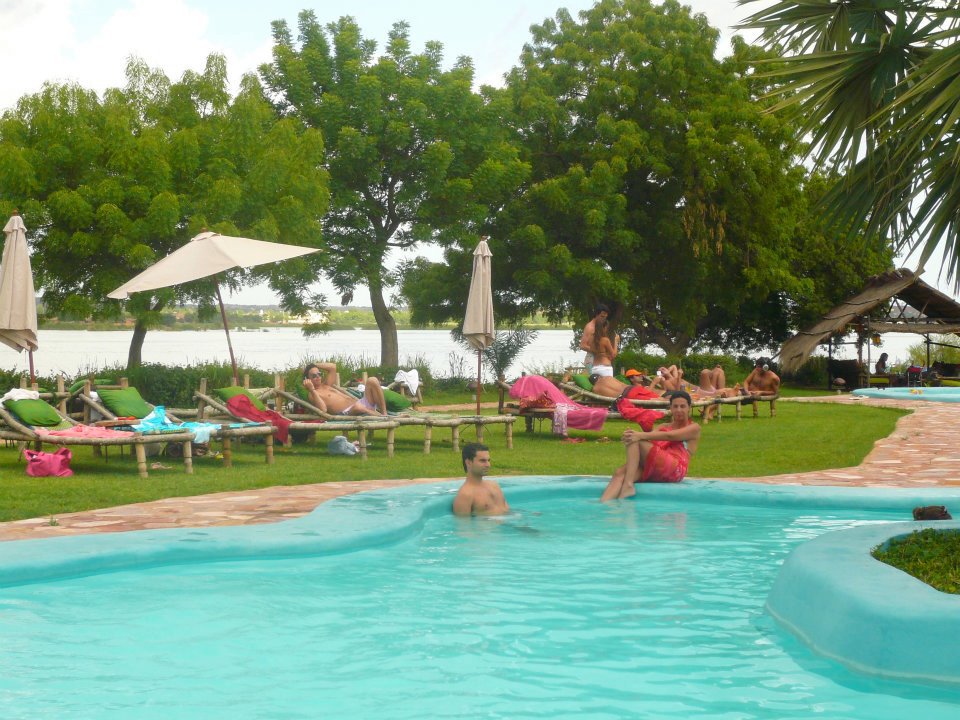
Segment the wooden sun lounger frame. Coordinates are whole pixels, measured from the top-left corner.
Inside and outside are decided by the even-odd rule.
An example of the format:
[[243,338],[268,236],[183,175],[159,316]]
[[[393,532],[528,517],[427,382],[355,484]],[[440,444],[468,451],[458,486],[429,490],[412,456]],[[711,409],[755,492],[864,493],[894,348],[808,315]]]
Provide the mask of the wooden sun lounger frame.
[[[185,473],[193,474],[191,444],[195,436],[190,432],[153,434],[137,433],[132,436],[113,438],[89,438],[40,435],[34,428],[19,421],[7,409],[0,405],[0,419],[4,423],[0,428],[0,439],[12,440],[18,443],[21,451],[28,444],[32,444],[37,451],[44,444],[60,446],[90,446],[96,452],[109,447],[133,446],[135,451],[139,475],[142,479],[148,477],[145,445],[161,442],[175,442],[183,444],[183,458]],[[83,424],[66,415],[57,408],[53,408],[63,420],[73,426]]]
[[[513,425],[516,417],[500,414],[493,416],[476,416],[432,417],[428,415],[410,415],[400,414],[388,416],[390,420],[396,421],[400,426],[424,426],[424,441],[423,452],[428,455],[431,451],[433,428],[449,428],[451,432],[451,444],[454,452],[460,452],[460,428],[464,425],[473,425],[476,431],[477,441],[483,443],[484,429],[486,425],[505,424],[506,444],[507,449],[513,449]],[[332,415],[319,409],[311,403],[285,390],[282,376],[276,375],[275,380],[275,387],[264,394],[264,398],[274,396],[308,410],[308,414],[290,414],[286,417],[302,419],[319,417],[329,420],[357,420],[356,416]],[[355,400],[354,396],[335,386],[344,395]]]
[[[742,417],[742,405],[751,404],[753,408],[753,417],[759,417],[759,403],[766,402],[770,404],[770,417],[776,417],[776,402],[780,394],[770,395],[755,394],[739,395],[731,397],[716,397],[695,399],[692,404],[693,408],[703,409],[702,418],[703,425],[710,421],[706,409],[712,406],[717,406],[717,420],[722,419],[721,408],[726,405],[732,405],[736,407],[736,417],[739,421]],[[561,388],[572,393],[571,398],[575,400],[579,397],[584,397],[598,403],[604,401],[615,404],[617,399],[587,391],[572,383],[562,383]],[[669,401],[664,399],[658,400],[643,400],[631,399],[630,403],[640,408],[663,410],[669,409]]]
[[[306,418],[319,418],[319,416],[289,415],[281,413],[291,421],[290,430],[296,432],[316,433],[321,432],[335,432],[341,434],[354,430],[358,434],[360,454],[364,459],[368,458],[367,434],[374,430],[383,429],[387,430],[387,457],[394,457],[395,431],[399,424],[391,418],[363,420],[350,416],[348,420],[341,419],[349,416],[329,416],[332,420],[325,422],[306,422]],[[214,409],[219,417],[244,422],[245,420],[233,414],[225,403],[207,393],[207,380],[203,378],[199,390],[193,394],[198,404],[198,420],[213,421],[219,418],[208,413],[208,408]],[[259,399],[269,399],[268,394],[273,390],[268,390]],[[288,446],[292,441],[288,437]]]
[[[211,432],[211,438],[220,440],[222,448],[224,467],[232,467],[232,440],[247,437],[260,437],[264,439],[266,464],[274,464],[273,427],[267,424],[259,424],[236,428],[223,427]],[[84,383],[81,392],[78,396],[84,406],[84,423],[89,422],[90,411],[94,410],[108,419],[116,419],[117,415],[91,396],[92,386],[89,380]],[[183,421],[167,410],[166,415],[175,424]],[[126,378],[121,378],[118,388],[125,389],[130,387]],[[146,402],[153,409],[153,404]],[[115,386],[102,386],[111,388]]]

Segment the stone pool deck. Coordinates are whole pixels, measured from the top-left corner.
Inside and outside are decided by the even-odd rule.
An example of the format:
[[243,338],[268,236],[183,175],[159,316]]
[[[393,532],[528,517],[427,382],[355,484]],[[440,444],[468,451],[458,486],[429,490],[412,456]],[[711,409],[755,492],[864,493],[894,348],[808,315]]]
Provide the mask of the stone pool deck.
[[[286,486],[163,500],[55,516],[55,525],[47,517],[0,523],[0,541],[148,529],[256,524],[280,521],[305,515],[323,502],[342,495],[415,483],[427,483],[450,478],[409,479],[336,482],[297,486]],[[831,402],[911,409],[912,413],[900,419],[892,435],[880,440],[858,467],[771,476],[728,479],[751,482],[778,484],[889,487],[960,487],[960,444],[956,441],[960,426],[960,404],[909,401],[858,399],[845,395],[786,399],[778,402]]]

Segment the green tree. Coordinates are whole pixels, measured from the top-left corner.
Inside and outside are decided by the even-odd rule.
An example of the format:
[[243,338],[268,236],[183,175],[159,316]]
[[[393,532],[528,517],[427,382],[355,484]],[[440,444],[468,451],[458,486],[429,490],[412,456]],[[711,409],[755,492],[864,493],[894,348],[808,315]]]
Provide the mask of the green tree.
[[410,249],[425,241],[475,243],[494,209],[501,205],[524,177],[525,169],[512,146],[503,141],[502,105],[494,92],[474,93],[472,63],[460,57],[451,70],[442,70],[442,45],[430,41],[420,55],[411,53],[407,23],[395,23],[383,54],[375,56],[376,43],[363,37],[352,17],[322,27],[311,10],[299,14],[299,37],[295,43],[286,21],[273,22],[273,62],[260,70],[282,116],[294,115],[323,133],[327,151],[331,196],[330,208],[323,220],[330,261],[328,273],[347,304],[357,283],[368,285],[374,314],[381,333],[381,363],[386,366],[398,365],[397,334],[387,295],[399,278],[385,267],[391,251]]
[[[30,230],[35,271],[48,313],[83,318],[117,317],[121,306],[106,294],[204,229],[313,246],[320,244],[319,216],[328,199],[321,136],[290,118],[278,122],[255,77],[244,77],[239,95],[230,102],[224,58],[212,54],[203,73],[187,72],[177,84],[135,59],[128,64],[126,88],[108,90],[102,98],[76,85],[45,85],[41,92],[25,97],[0,120],[0,206],[19,206]],[[195,302],[209,315],[214,303],[214,281],[209,279],[133,296],[125,307],[137,319],[128,359],[130,368],[140,364],[146,330],[161,323],[160,311],[174,303]],[[285,308],[297,312],[323,299],[309,297],[308,288],[316,276],[318,260],[309,258],[227,274],[218,280],[230,288],[266,280],[279,295]]]
[[[715,57],[717,33],[702,16],[671,0],[657,6],[646,0],[603,0],[575,20],[564,10],[532,30],[532,38],[507,80],[518,141],[533,173],[522,194],[499,214],[490,233],[499,316],[511,320],[543,309],[552,320],[586,320],[597,301],[608,303],[621,329],[641,343],[655,343],[672,355],[681,355],[698,342],[749,348],[785,338],[791,321],[793,299],[811,295],[817,285],[805,275],[812,268],[800,258],[798,225],[811,219],[802,198],[806,172],[795,159],[800,147],[790,119],[765,115],[756,99],[769,89],[751,73],[760,52],[737,39],[732,57],[720,62]],[[465,291],[456,289],[455,278],[468,274],[470,246],[448,254],[446,266],[418,262],[409,268],[404,289],[412,304],[414,322],[438,321],[452,315]],[[843,260],[858,268],[859,259],[851,254]],[[457,298],[442,299],[451,286]]]
[[[898,251],[918,251],[921,268],[943,242],[945,274],[960,288],[960,188],[956,183],[956,158],[960,148],[960,29],[955,2],[924,2],[912,0],[782,0],[766,6],[745,20],[744,26],[764,30],[769,46],[785,56],[770,72],[783,84],[781,107],[803,119],[802,131],[811,134],[813,158],[824,166],[836,165],[844,173],[824,202],[825,210],[853,228],[866,224],[870,231],[891,237]],[[746,6],[757,0],[740,0]]]

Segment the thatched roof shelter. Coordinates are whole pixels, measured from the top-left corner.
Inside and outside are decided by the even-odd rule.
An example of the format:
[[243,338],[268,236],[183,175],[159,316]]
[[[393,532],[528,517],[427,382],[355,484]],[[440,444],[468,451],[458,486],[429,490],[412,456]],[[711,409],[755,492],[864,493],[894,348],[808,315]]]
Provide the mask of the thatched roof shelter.
[[[818,345],[834,336],[845,333],[850,325],[859,324],[868,334],[894,332],[923,334],[960,332],[960,303],[924,282],[912,271],[903,268],[872,277],[862,291],[827,313],[823,319],[810,328],[799,332],[784,343],[779,354],[781,366],[784,372],[791,372],[803,365]],[[872,312],[882,304],[888,308],[883,317],[871,317]]]

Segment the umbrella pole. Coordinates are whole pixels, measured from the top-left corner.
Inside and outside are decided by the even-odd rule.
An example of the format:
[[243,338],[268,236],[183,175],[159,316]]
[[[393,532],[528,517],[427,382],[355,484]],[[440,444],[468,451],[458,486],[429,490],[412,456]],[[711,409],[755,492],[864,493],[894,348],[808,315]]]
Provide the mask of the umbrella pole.
[[233,375],[233,382],[235,386],[239,385],[237,364],[235,358],[229,331],[229,326],[219,286],[219,283],[215,282],[216,296],[218,301],[228,346]]
[[476,415],[480,416],[481,388],[481,350],[478,348],[477,353],[478,364],[477,375],[476,404]]
[[28,350],[29,364],[30,377],[30,381],[31,387],[35,384],[35,371],[33,354],[33,350]]

